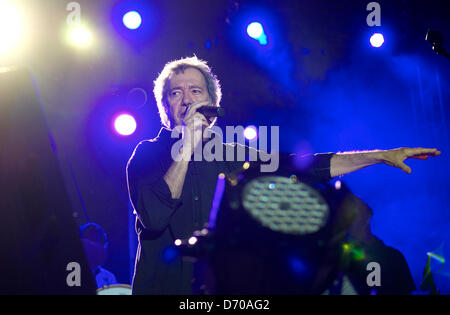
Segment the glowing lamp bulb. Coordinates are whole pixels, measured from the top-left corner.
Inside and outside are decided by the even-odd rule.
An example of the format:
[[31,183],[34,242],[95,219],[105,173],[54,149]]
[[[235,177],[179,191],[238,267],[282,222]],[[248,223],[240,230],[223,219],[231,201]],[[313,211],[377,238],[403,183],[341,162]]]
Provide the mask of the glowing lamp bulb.
[[69,36],[72,43],[77,46],[82,47],[88,46],[91,43],[92,39],[92,33],[86,28],[79,26],[72,29]]
[[23,19],[18,10],[13,7],[7,5],[4,2],[0,1],[0,53],[12,52],[10,51],[17,46],[22,38],[22,29]]
[[380,33],[375,33],[371,36],[370,41],[370,42],[373,47],[378,48],[382,46],[384,42],[384,36]]
[[127,136],[133,134],[136,129],[137,125],[135,120],[134,117],[128,114],[122,114],[117,117],[114,122],[114,126],[116,131],[121,135]]
[[244,128],[244,137],[249,140],[252,140],[256,138],[257,136],[257,132],[255,127],[251,126]]
[[194,236],[193,236],[189,238],[188,243],[191,245],[193,245],[197,243],[197,238]]
[[258,22],[251,22],[247,27],[247,33],[251,38],[258,39],[264,34],[264,31],[262,25]]
[[123,22],[126,27],[133,30],[139,28],[142,22],[142,19],[140,15],[137,11],[128,11],[123,17]]
[[335,182],[335,189],[337,190],[341,189],[342,185],[342,182],[338,180]]

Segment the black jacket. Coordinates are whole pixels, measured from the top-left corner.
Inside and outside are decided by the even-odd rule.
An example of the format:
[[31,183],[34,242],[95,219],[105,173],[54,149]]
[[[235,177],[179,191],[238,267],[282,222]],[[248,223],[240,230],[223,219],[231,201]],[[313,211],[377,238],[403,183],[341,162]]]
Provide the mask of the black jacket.
[[[141,141],[135,149],[127,165],[127,176],[130,199],[136,213],[136,230],[139,240],[133,283],[133,294],[192,294],[191,286],[193,275],[193,264],[177,257],[170,247],[176,239],[185,239],[190,237],[194,231],[202,228],[208,219],[218,174],[231,172],[241,167],[243,162],[235,161],[190,161],[180,199],[172,199],[170,190],[163,177],[172,163],[171,152],[171,146],[179,139],[171,139],[169,130],[163,128],[156,139]],[[331,153],[312,155],[311,172],[319,181],[328,181],[330,177],[330,165]],[[240,145],[223,144],[226,146],[236,147]]]

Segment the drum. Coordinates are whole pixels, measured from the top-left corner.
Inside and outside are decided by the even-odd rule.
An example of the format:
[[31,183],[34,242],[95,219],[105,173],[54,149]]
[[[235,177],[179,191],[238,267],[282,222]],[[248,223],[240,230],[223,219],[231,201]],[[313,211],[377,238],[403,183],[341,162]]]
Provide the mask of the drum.
[[126,284],[115,284],[113,285],[105,286],[101,288],[97,289],[96,294],[99,295],[130,295],[132,294],[132,290],[130,285]]

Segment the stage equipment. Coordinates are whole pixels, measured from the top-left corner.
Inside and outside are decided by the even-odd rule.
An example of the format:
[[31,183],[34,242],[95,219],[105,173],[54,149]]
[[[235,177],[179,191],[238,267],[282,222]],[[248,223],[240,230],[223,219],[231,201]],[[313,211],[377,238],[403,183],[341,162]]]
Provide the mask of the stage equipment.
[[[434,280],[434,276],[436,276],[443,268],[445,264],[445,259],[441,256],[437,254],[428,251],[427,256],[428,256],[426,265],[423,272],[423,278],[421,283],[420,288],[423,292],[428,292],[428,294],[433,295],[439,295],[441,291],[437,289]],[[432,258],[436,261],[438,261],[441,265],[438,271],[432,272],[431,267],[431,262]]]
[[115,284],[113,285],[105,286],[101,288],[97,289],[96,294],[99,295],[132,295],[132,289],[130,285],[126,284]]
[[177,247],[181,255],[197,261],[196,285],[194,289],[199,293],[210,294],[320,294],[330,287],[342,265],[343,246],[348,229],[356,215],[355,208],[347,206],[347,197],[351,195],[343,183],[338,189],[328,184],[314,182],[309,174],[296,172],[292,158],[280,159],[280,170],[275,173],[261,173],[258,163],[245,162],[240,171],[226,175],[219,174],[209,221],[205,228],[194,233],[195,241],[178,240]]
[[438,31],[433,30],[429,29],[426,35],[425,40],[429,42],[432,46],[433,52],[434,50],[437,54],[445,56],[448,59],[450,59],[450,54],[447,53],[443,46],[443,38],[442,34]]
[[[95,294],[96,285],[87,263],[79,236],[78,227],[75,221],[57,158],[58,149],[51,132],[48,128],[29,73],[25,70],[16,69],[0,73],[0,187],[1,191],[0,250],[1,254],[0,267],[3,272],[0,284],[0,294]],[[78,278],[76,268],[72,269],[74,265],[79,267]],[[81,281],[68,281],[77,278]]]

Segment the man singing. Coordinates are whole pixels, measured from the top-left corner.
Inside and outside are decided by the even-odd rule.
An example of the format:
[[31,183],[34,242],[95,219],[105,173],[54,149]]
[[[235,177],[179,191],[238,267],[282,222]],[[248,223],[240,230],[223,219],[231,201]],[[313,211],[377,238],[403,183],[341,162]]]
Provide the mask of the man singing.
[[[175,240],[189,238],[195,230],[201,229],[208,218],[218,174],[231,172],[240,168],[243,162],[238,159],[200,160],[191,158],[196,149],[204,145],[208,138],[197,134],[204,135],[204,131],[210,129],[216,120],[200,113],[199,109],[204,106],[220,106],[221,92],[219,81],[205,62],[194,56],[174,61],[168,63],[155,81],[154,92],[163,127],[155,139],[141,141],[135,149],[127,165],[127,178],[130,199],[137,215],[136,228],[139,240],[133,283],[133,294],[192,294],[193,272],[193,264],[174,255],[169,249]],[[425,159],[429,156],[436,156],[441,153],[436,149],[416,148],[399,148],[390,150],[315,154],[308,171],[316,181],[327,181],[336,176],[343,175],[374,164],[382,163],[399,168],[409,174],[412,170],[403,161],[408,158],[416,158]],[[181,139],[171,137],[171,131],[177,129],[181,130]],[[223,144],[226,150],[239,148],[238,144]],[[173,150],[174,143],[182,140],[182,145],[178,150]]]

